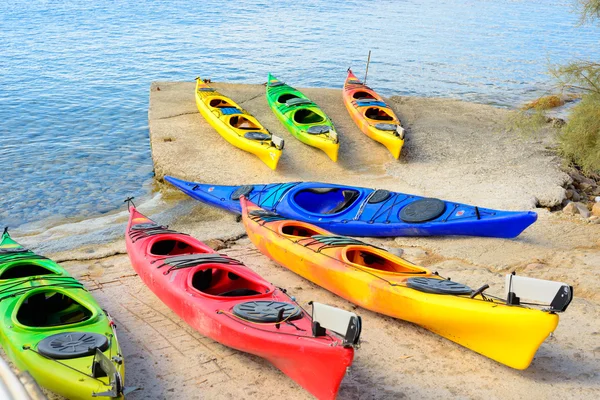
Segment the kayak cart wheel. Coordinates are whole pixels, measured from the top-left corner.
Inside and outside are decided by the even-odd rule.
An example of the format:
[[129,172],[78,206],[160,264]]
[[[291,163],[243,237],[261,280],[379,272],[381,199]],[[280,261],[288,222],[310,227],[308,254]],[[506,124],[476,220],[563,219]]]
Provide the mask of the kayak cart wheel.
[[415,201],[402,208],[399,215],[401,220],[408,223],[415,223],[426,222],[437,218],[444,213],[446,206],[445,202],[441,200],[433,198],[424,198]]
[[419,278],[409,278],[407,281],[407,286],[413,289],[427,293],[440,294],[444,294],[463,295],[470,294],[474,291],[466,285],[460,283],[442,279],[418,277]]
[[371,193],[373,194],[369,197],[368,203],[371,204],[376,204],[382,202],[386,200],[390,197],[390,192],[386,190],[380,189],[378,189]]
[[131,229],[133,230],[137,230],[154,229],[161,228],[161,225],[154,223],[139,223],[141,224],[136,224],[132,225]]
[[234,200],[239,200],[241,196],[245,196],[246,197],[251,193],[254,188],[254,186],[250,185],[245,185],[238,187],[231,195],[231,199]]
[[108,348],[109,344],[106,336],[100,334],[87,332],[67,332],[57,334],[47,337],[38,343],[37,351],[43,355],[55,359],[69,359],[93,355],[98,347],[102,352]]
[[252,301],[236,304],[233,308],[233,313],[237,316],[253,322],[266,323],[279,322],[278,317],[282,309],[283,311],[281,319],[294,320],[302,317],[302,310],[296,305],[284,302],[268,301]]

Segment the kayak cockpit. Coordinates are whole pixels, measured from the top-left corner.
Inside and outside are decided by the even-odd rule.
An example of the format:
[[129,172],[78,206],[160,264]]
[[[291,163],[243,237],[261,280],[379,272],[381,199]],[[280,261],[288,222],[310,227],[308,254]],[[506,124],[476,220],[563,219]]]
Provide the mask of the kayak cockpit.
[[377,107],[371,107],[366,109],[364,113],[366,118],[373,120],[380,121],[393,121],[394,117],[388,113],[385,109]]
[[320,235],[325,234],[328,232],[315,229],[313,226],[307,225],[301,224],[303,223],[293,221],[289,223],[285,223],[280,226],[280,232],[281,234],[290,238],[306,238],[311,237],[315,235]]
[[293,118],[294,122],[298,124],[314,124],[321,123],[325,121],[325,117],[314,111],[310,109],[303,108],[298,110],[294,113]]
[[215,108],[235,108],[236,106],[230,102],[225,98],[219,97],[215,97],[209,101],[209,106]]
[[34,327],[50,327],[77,323],[85,321],[89,319],[93,316],[94,312],[68,295],[60,291],[49,289],[46,290],[36,291],[25,296],[18,306],[16,318],[19,323],[25,326]]
[[30,277],[48,275],[60,275],[56,273],[56,272],[37,264],[33,262],[24,262],[20,263],[15,263],[4,269],[0,273],[0,280],[25,278]]
[[374,97],[371,93],[364,91],[355,91],[352,96],[354,99],[361,100],[376,100],[375,95]]
[[321,214],[332,215],[344,211],[355,203],[361,193],[356,190],[341,188],[312,188],[298,191],[294,196],[294,200],[297,206],[308,212],[315,214]]
[[163,240],[158,240],[152,243],[149,251],[152,255],[159,256],[174,256],[190,254],[195,253],[206,253],[210,250],[196,246],[192,245],[181,240],[173,239],[165,239]]
[[391,254],[384,251],[378,251],[377,249],[360,246],[348,246],[343,253],[343,259],[347,262],[361,267],[365,267],[386,272],[401,273],[407,273],[411,274],[420,273],[426,274],[429,272],[426,269],[411,265],[407,262],[396,257]]
[[196,270],[190,278],[190,286],[194,289],[204,294],[215,296],[235,297],[261,295],[271,291],[270,287],[260,282],[255,281],[247,277],[242,276],[234,271],[226,268],[214,266]]
[[302,99],[300,97],[294,94],[290,93],[284,93],[277,98],[277,102],[283,104],[288,104],[286,103],[290,100],[298,99]]
[[229,119],[229,125],[236,129],[247,130],[262,130],[262,127],[258,125],[253,121],[241,115],[235,115]]

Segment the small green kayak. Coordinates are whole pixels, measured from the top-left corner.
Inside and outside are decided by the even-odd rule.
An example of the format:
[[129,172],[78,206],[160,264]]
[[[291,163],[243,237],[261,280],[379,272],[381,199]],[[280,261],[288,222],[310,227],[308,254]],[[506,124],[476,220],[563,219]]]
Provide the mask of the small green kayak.
[[318,148],[325,152],[334,162],[337,161],[339,146],[338,137],[332,122],[320,108],[303,94],[299,91],[280,81],[269,73],[266,88],[266,95],[268,103],[274,113],[290,133],[305,144]]
[[0,241],[0,343],[8,356],[20,370],[29,372],[39,385],[70,399],[123,398],[124,363],[112,319],[103,311],[81,283],[69,275],[66,270],[53,261],[26,249],[13,240],[5,229]]

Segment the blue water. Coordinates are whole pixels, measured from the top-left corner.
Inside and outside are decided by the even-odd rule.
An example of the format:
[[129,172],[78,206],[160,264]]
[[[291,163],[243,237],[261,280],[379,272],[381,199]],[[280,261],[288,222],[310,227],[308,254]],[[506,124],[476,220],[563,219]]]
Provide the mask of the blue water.
[[341,87],[348,65],[361,75],[369,48],[373,51],[368,81],[377,91],[389,95],[443,96],[510,107],[549,91],[553,86],[546,73],[549,62],[561,63],[576,59],[600,59],[600,27],[577,27],[572,1],[524,0],[439,0],[371,1],[367,0],[291,1],[113,1],[109,2],[6,0],[0,3],[0,163],[0,223],[15,227],[27,222],[56,218],[89,216],[118,208],[127,195],[145,195],[151,190],[152,170],[148,137],[147,114],[149,87],[152,80],[191,80],[198,75],[216,80],[245,83],[263,83],[268,71],[296,86]]

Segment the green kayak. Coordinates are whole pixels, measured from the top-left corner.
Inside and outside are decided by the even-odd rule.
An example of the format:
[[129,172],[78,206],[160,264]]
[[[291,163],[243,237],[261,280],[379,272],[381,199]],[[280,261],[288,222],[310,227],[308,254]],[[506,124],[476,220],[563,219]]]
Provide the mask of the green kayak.
[[290,133],[305,144],[318,148],[325,152],[333,161],[337,161],[339,145],[338,137],[332,122],[320,108],[303,94],[299,91],[280,81],[269,73],[266,88],[266,95],[268,103],[274,113]]
[[53,261],[26,249],[13,240],[5,229],[0,242],[0,343],[9,357],[20,370],[29,372],[39,385],[70,399],[123,398],[124,365],[113,322],[109,315],[103,311],[81,283],[69,275],[66,270]]

